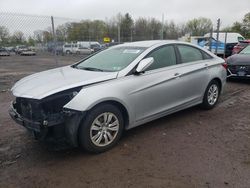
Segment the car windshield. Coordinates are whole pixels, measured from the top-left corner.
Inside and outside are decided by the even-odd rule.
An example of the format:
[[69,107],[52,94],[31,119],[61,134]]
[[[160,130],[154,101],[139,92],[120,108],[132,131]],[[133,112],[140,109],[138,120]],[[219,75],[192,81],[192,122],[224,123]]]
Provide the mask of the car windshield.
[[126,67],[142,53],[146,48],[138,47],[126,47],[122,46],[124,47],[119,47],[107,49],[96,54],[74,66],[74,68],[87,70],[94,71],[101,71],[114,72],[119,71]]
[[250,55],[250,45],[249,45],[243,49],[240,53],[241,54],[246,54]]

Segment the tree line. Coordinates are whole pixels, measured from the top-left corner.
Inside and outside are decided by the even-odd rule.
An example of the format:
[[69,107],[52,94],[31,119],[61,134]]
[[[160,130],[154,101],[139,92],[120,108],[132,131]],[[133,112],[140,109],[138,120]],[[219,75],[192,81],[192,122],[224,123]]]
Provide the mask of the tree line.
[[[211,19],[202,17],[190,20],[185,23],[177,24],[172,21],[165,21],[164,23],[154,18],[148,18],[140,17],[137,19],[133,19],[129,12],[123,15],[119,13],[118,15],[106,20],[83,20],[79,22],[70,22],[57,26],[55,30],[56,41],[61,42],[91,41],[97,41],[102,42],[104,37],[108,37],[112,40],[116,42],[120,39],[120,42],[124,42],[144,40],[169,39],[176,39],[187,34],[194,36],[202,36],[207,33],[210,32],[213,25]],[[51,27],[44,29],[34,31],[33,35],[27,36],[21,31],[15,31],[12,35],[5,26],[0,26],[0,45],[18,45],[22,44],[33,45],[36,43],[46,44],[54,40]],[[250,12],[243,17],[242,21],[233,23],[231,27],[222,28],[222,31],[232,32],[236,32],[240,33],[247,38],[250,38]]]

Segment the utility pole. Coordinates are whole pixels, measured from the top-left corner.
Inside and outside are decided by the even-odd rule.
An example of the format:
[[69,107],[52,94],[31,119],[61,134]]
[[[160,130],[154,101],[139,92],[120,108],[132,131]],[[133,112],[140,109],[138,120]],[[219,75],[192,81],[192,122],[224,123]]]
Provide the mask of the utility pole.
[[212,44],[213,30],[213,26],[210,31],[209,42],[209,50],[211,53],[212,48]]
[[134,41],[133,40],[133,27],[131,25],[130,32],[130,42]]
[[162,22],[161,35],[161,40],[163,40],[164,26],[164,14],[162,14]]
[[118,23],[118,42],[120,45],[120,23]]
[[54,19],[52,15],[51,17],[52,31],[53,38],[54,48],[54,55],[56,63],[56,64],[58,67],[58,63],[56,51],[57,46],[56,43],[56,37],[54,23]]
[[223,57],[225,60],[226,56],[226,50],[227,36],[227,31],[225,34],[224,48],[224,53]]
[[220,17],[217,21],[217,25],[216,34],[217,32],[216,41],[216,46],[215,53],[217,56],[218,47],[219,41],[218,43],[219,37],[220,23]]

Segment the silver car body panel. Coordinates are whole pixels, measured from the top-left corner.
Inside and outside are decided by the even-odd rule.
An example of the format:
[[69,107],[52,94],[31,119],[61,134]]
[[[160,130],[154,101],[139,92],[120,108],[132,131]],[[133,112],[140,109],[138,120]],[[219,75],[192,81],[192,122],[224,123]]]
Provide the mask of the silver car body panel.
[[[88,111],[96,105],[108,101],[115,101],[124,106],[128,113],[129,122],[126,128],[128,129],[169,114],[201,103],[207,86],[212,79],[220,79],[222,90],[226,81],[226,69],[221,65],[225,61],[204,49],[190,44],[176,41],[143,41],[132,43],[124,44],[120,46],[130,46],[147,47],[147,49],[125,68],[118,72],[97,72],[74,69],[68,66],[32,75],[21,80],[12,88],[13,93],[15,96],[39,99],[61,91],[79,86],[83,86],[82,90],[69,102],[63,107],[65,108],[80,111]],[[194,62],[179,64],[149,71],[139,75],[129,74],[146,55],[154,49],[166,44],[186,44],[200,49],[208,53],[213,58]]]
[[117,72],[97,72],[81,70],[73,68],[69,66],[53,69],[34,74],[26,77],[17,82],[12,88],[13,96],[20,97],[36,99],[41,99],[64,90],[70,89],[76,87],[95,83],[116,78],[117,76]]
[[[116,101],[123,105],[127,110],[129,117],[129,124],[126,128],[128,129],[169,114],[201,103],[208,83],[214,78],[219,78],[222,83],[222,87],[224,86],[226,79],[226,72],[221,65],[222,61],[208,60],[204,62],[194,62],[192,66],[189,64],[181,64],[148,72],[141,75],[130,75],[106,82],[100,83],[93,86],[84,87],[77,96],[72,99],[69,103],[64,106],[67,108],[81,111],[85,111],[89,110],[96,105],[102,102],[111,101]],[[180,76],[175,76],[176,72],[180,72]],[[207,67],[205,62],[210,63]]]

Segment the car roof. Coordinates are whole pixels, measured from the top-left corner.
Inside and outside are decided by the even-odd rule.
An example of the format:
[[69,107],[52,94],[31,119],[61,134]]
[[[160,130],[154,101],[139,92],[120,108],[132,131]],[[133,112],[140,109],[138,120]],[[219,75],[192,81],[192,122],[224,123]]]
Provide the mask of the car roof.
[[143,47],[148,48],[155,45],[163,44],[167,44],[170,43],[168,44],[175,42],[175,43],[179,43],[178,41],[174,40],[149,40],[145,41],[131,42],[118,45],[121,47],[122,46],[127,47],[125,46],[134,47]]

